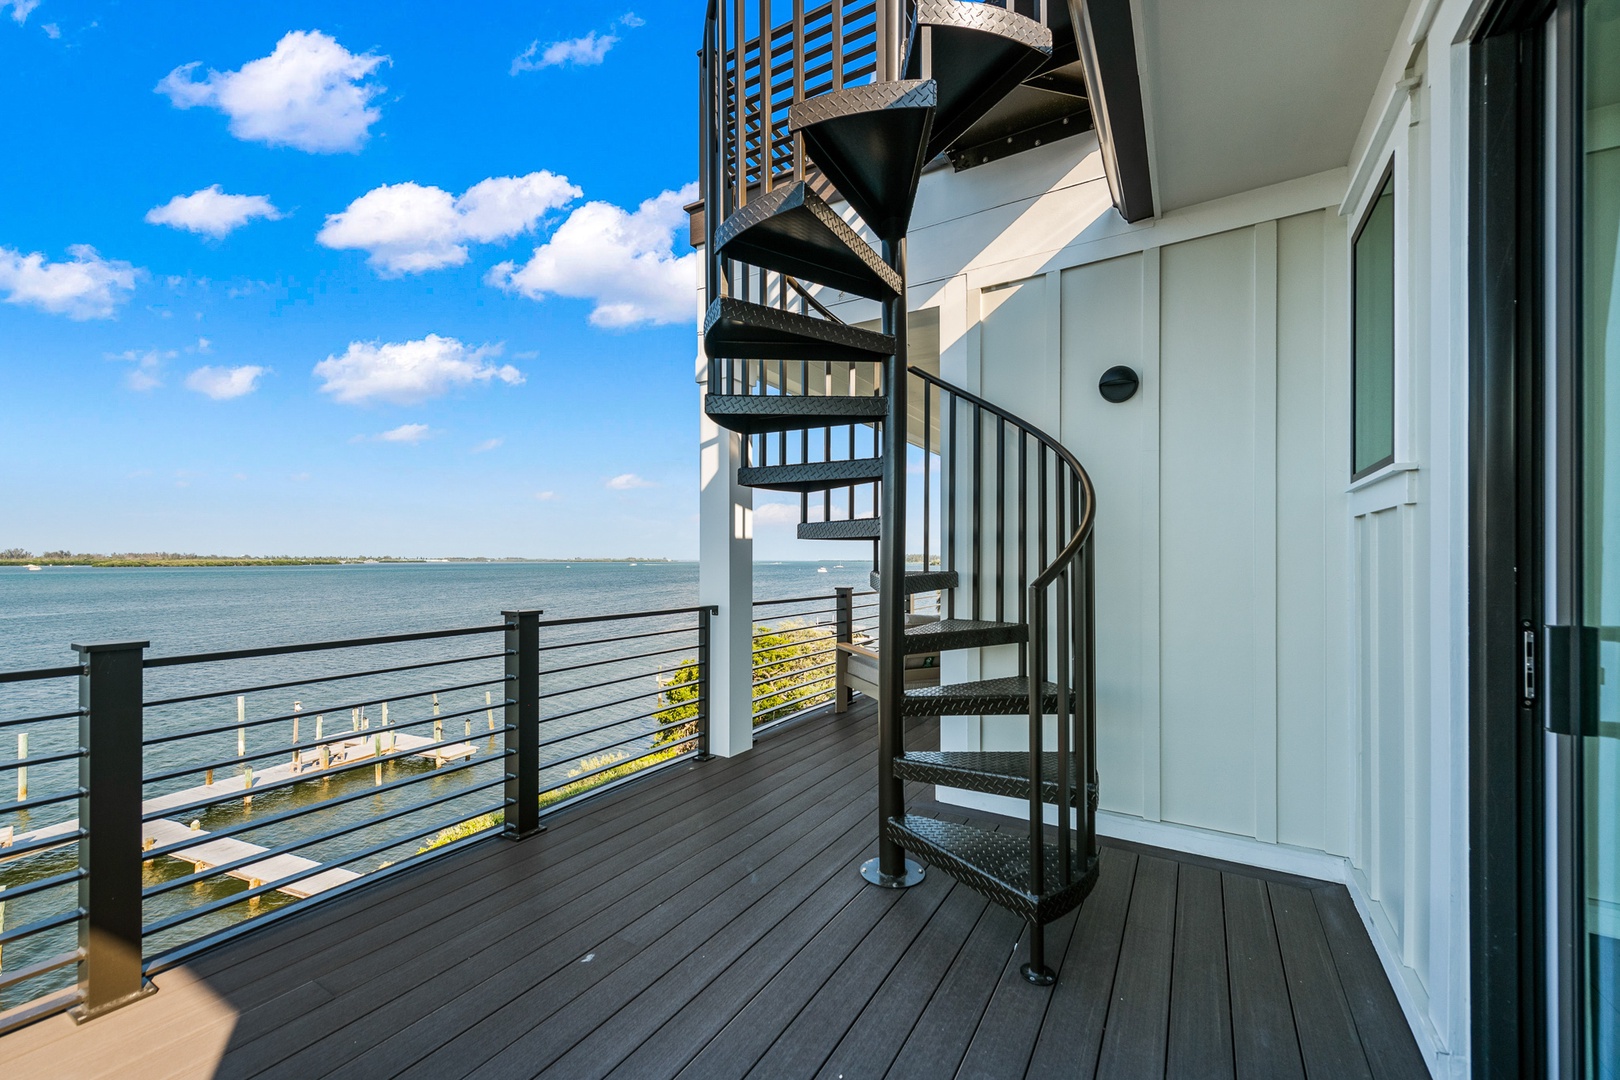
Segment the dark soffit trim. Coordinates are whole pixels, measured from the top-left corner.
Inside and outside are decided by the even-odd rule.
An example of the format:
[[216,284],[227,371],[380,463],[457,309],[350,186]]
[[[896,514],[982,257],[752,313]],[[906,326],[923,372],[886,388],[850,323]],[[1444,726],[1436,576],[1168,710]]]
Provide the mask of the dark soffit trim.
[[1154,208],[1144,110],[1130,0],[1067,0],[1082,60],[1112,202],[1127,222],[1135,222],[1154,216]]

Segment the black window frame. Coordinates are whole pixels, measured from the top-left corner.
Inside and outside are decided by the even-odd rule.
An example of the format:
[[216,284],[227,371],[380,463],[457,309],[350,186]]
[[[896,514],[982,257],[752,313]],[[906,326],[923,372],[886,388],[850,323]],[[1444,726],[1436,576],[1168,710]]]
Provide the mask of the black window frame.
[[1396,182],[1395,155],[1392,151],[1380,174],[1350,240],[1350,407],[1349,453],[1352,482],[1357,482],[1395,463],[1400,432],[1398,423],[1399,361],[1394,300],[1398,292],[1395,285],[1395,271],[1398,261],[1393,220],[1391,240],[1391,362],[1390,409],[1391,431],[1389,454],[1361,469],[1355,469],[1360,398],[1358,380],[1358,245],[1375,212],[1386,186],[1392,200],[1392,215],[1398,215],[1400,203]]

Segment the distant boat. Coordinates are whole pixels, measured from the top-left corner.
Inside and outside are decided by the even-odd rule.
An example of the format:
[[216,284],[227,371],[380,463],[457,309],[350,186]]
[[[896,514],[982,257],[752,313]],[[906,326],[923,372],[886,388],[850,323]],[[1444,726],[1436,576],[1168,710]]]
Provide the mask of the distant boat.
[[29,564],[24,568],[29,571],[38,571],[43,570],[41,566],[33,564]]
[[842,569],[846,568],[842,564],[839,564],[835,565],[834,569]]
[[824,567],[819,567],[817,573],[824,573],[822,574],[828,573],[828,568]]
[[632,562],[628,566],[634,567],[638,567],[640,563]]

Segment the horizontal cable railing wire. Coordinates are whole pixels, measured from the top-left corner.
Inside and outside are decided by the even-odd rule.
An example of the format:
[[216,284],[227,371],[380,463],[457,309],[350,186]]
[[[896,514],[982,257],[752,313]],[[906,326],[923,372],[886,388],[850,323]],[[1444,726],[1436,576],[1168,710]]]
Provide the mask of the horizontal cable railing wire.
[[753,721],[756,729],[786,722],[834,701],[837,691],[837,643],[861,639],[854,608],[876,593],[842,588],[829,594],[754,601],[751,673]]
[[86,872],[80,861],[83,835],[76,822],[84,792],[79,770],[84,753],[78,681],[82,670],[78,664],[0,673],[0,1034],[28,1022],[69,1008],[80,1002],[78,923],[83,914],[81,888]]
[[[509,612],[495,625],[169,656],[148,656],[143,641],[80,647],[81,665],[0,674],[0,729],[19,736],[19,760],[0,760],[0,784],[18,783],[17,799],[0,802],[0,1031],[77,1004],[88,1017],[141,995],[146,977],[314,898],[341,895],[356,885],[497,833],[517,838],[538,831],[541,811],[595,793],[660,765],[707,756],[709,606],[543,621],[539,611]],[[139,851],[92,843],[82,866],[79,842],[101,827],[140,835]],[[118,881],[140,904],[96,903]],[[100,939],[137,947],[98,949]]]

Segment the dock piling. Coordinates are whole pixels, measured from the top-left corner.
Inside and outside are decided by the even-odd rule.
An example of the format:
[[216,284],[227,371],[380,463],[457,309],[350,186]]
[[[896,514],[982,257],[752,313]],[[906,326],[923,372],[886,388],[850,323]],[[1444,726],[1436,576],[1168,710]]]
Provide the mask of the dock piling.
[[245,696],[240,695],[236,698],[238,726],[237,730],[238,738],[238,757],[245,757]]
[[[21,765],[17,771],[17,801],[22,802],[28,798],[27,765]],[[17,757],[19,762],[27,761],[28,754],[28,734],[25,730],[17,735]]]
[[[438,694],[434,693],[432,697],[432,707],[434,719],[433,730],[433,742],[438,743],[443,741],[443,725],[440,716],[441,711]],[[443,760],[442,753],[436,753],[434,761],[436,769],[440,766]]]
[[301,710],[301,702],[295,701],[293,705],[292,734],[292,741],[294,747],[292,764],[295,772],[301,770],[301,751],[298,747],[299,739],[299,714]]

